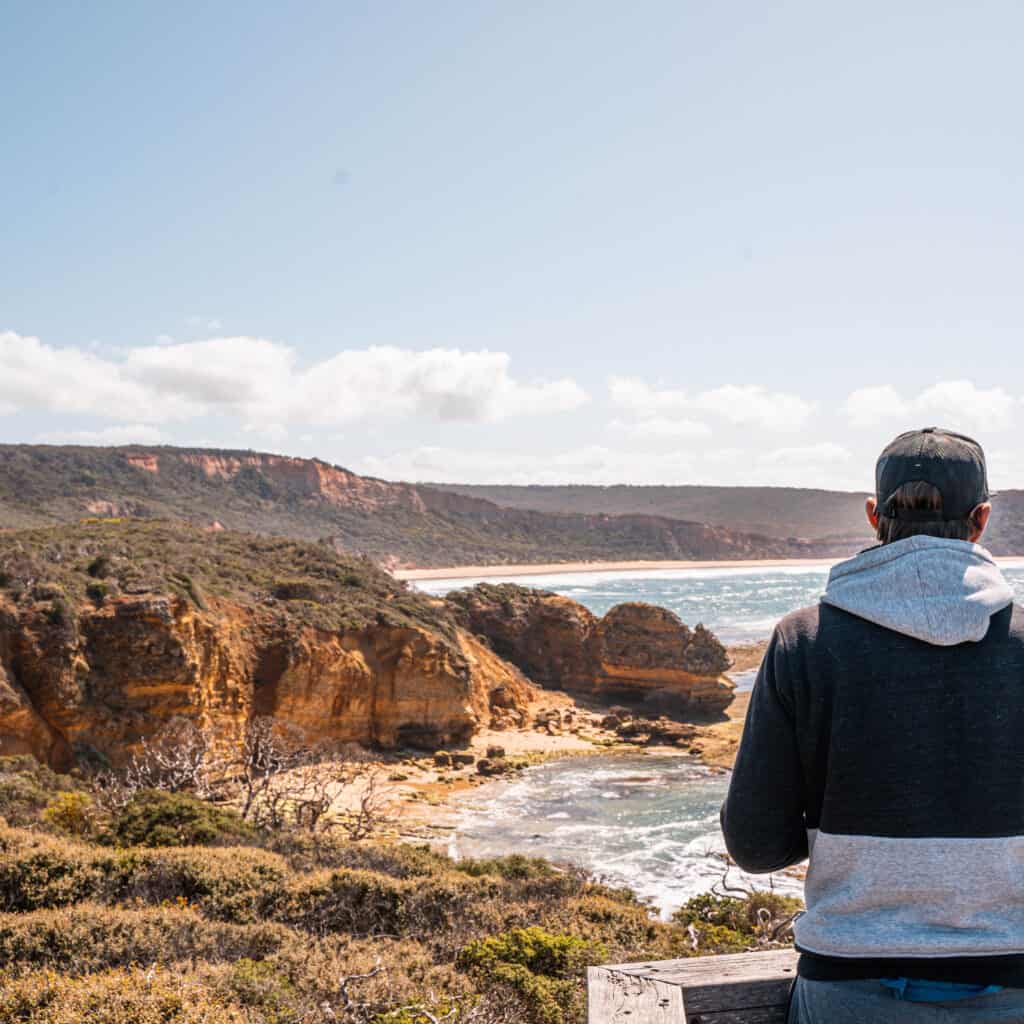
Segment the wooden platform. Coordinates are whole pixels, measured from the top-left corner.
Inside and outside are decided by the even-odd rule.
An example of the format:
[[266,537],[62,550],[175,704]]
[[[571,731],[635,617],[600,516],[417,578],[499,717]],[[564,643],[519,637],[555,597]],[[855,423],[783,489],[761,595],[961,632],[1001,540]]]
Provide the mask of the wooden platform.
[[785,1024],[790,987],[796,976],[798,954],[791,949],[653,962],[595,967],[588,968],[588,1024]]

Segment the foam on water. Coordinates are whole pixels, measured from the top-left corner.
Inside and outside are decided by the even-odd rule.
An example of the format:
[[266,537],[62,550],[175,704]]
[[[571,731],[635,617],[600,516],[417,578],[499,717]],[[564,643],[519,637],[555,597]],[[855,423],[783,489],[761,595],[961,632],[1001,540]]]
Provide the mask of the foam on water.
[[[598,757],[550,763],[530,770],[514,781],[493,783],[479,789],[465,811],[450,848],[453,855],[469,856],[523,853],[581,865],[615,883],[627,885],[667,912],[691,896],[708,890],[722,877],[724,845],[717,816],[729,778],[682,757],[631,757]],[[516,578],[516,582],[569,595],[600,616],[621,601],[645,601],[671,608],[690,626],[702,621],[728,644],[767,639],[775,622],[791,610],[817,601],[827,580],[827,569],[810,566],[575,573]],[[1003,572],[1019,598],[1024,598],[1024,561],[1002,564]],[[420,589],[439,595],[481,579],[419,582]],[[801,882],[778,874],[773,880],[777,891],[800,892]],[[733,674],[739,691],[753,687],[756,670]],[[764,887],[768,879],[743,876],[733,869],[729,880]]]
[[[531,769],[514,781],[493,783],[476,792],[466,804],[450,852],[455,856],[491,856],[516,852],[580,865],[613,884],[627,885],[668,913],[694,895],[706,891],[722,877],[724,846],[718,825],[718,813],[728,785],[728,775],[682,757],[636,755],[599,757],[554,762]],[[800,892],[800,883],[779,875],[774,882],[780,891]],[[767,880],[747,878],[733,868],[729,879],[765,887]]]

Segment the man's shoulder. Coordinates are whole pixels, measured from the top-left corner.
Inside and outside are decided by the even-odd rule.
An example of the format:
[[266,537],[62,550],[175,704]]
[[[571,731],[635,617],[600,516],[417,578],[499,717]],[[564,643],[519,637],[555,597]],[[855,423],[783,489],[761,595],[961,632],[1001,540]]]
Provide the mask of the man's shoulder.
[[[778,622],[775,631],[779,639],[788,647],[814,640],[823,629],[833,640],[844,633],[871,632],[883,628],[844,610],[823,602],[819,602],[795,610],[789,613]],[[990,640],[1001,640],[1024,649],[1024,605],[1015,601],[992,616],[993,628],[990,633]]]
[[816,635],[820,626],[820,618],[823,606],[820,602],[794,610],[780,620],[776,626],[776,632],[781,640],[787,643],[812,637]]

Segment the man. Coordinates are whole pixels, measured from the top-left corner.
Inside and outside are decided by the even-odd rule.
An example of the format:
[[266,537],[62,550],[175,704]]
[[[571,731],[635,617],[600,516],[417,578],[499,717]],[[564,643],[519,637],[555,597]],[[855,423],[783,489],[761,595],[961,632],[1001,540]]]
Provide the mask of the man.
[[957,1020],[1024,1021],[1024,611],[1013,607],[1013,593],[989,553],[978,544],[991,512],[984,453],[972,438],[933,428],[902,434],[883,451],[876,466],[876,497],[867,501],[867,516],[881,543],[834,567],[820,604],[787,615],[774,630],[756,681],[721,822],[728,849],[740,868],[753,872],[774,872],[810,857],[805,890],[807,910],[793,926],[800,959],[790,1024]]

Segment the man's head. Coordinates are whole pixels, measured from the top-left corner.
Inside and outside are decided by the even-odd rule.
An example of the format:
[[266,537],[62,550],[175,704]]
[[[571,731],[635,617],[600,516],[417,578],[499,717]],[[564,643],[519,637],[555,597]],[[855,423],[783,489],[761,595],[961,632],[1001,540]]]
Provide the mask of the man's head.
[[876,496],[867,500],[867,516],[880,542],[887,543],[919,535],[975,542],[982,536],[991,512],[984,452],[976,441],[963,435],[931,427],[902,434],[889,444],[880,456],[876,465]]

